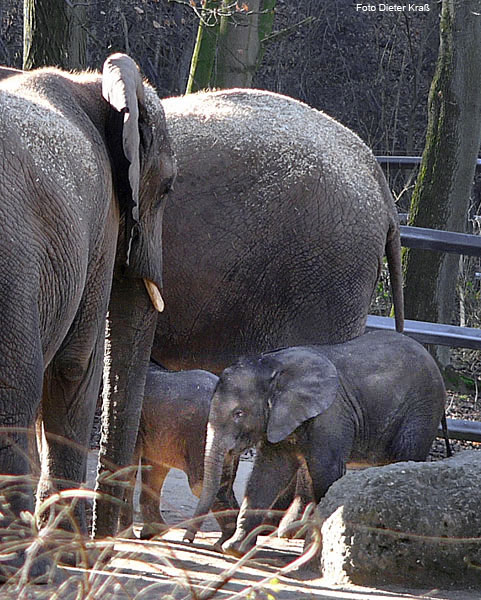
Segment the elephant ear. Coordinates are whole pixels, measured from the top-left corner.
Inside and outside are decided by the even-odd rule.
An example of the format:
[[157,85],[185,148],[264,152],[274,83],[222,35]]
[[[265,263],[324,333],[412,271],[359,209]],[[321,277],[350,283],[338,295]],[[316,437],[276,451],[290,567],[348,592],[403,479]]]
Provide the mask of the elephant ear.
[[274,370],[271,386],[267,432],[267,438],[269,442],[276,443],[283,440],[304,422],[325,412],[335,400],[340,384],[337,370],[333,363],[326,357],[312,349],[299,347],[300,348],[289,348],[271,354],[277,364]]
[[118,53],[110,56],[104,63],[102,78],[102,95],[109,104],[111,108],[106,127],[106,135],[114,170],[114,179],[120,204],[125,208],[127,236],[127,265],[134,226],[139,220],[140,153],[139,108],[139,103],[144,106],[144,91],[142,79],[137,65],[130,57],[124,54]]

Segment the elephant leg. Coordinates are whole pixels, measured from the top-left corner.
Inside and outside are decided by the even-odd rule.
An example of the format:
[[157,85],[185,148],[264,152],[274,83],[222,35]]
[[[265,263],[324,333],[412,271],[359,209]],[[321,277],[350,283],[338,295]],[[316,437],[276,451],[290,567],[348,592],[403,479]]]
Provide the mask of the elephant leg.
[[330,451],[327,443],[324,447],[320,444],[312,444],[316,447],[306,455],[306,461],[309,473],[312,483],[313,499],[316,504],[322,499],[331,485],[345,473],[346,458],[342,456],[340,451],[336,453],[336,450]]
[[[0,543],[3,555],[0,565],[0,582],[4,582],[13,575],[24,565],[29,546],[36,533],[27,520],[19,518],[21,513],[34,513],[34,498],[33,491],[36,484],[32,477],[31,458],[30,453],[34,436],[34,424],[42,392],[43,366],[41,346],[38,334],[27,335],[24,331],[19,337],[11,334],[8,340],[0,342],[3,350],[1,358],[0,395],[0,505]],[[45,575],[49,568],[49,561],[39,556],[29,571],[30,578],[35,578]],[[15,352],[14,342],[18,342],[24,354],[20,356]],[[3,311],[2,319],[8,317],[8,306]]]
[[292,538],[297,537],[301,527],[299,523],[302,518],[307,507],[314,499],[314,493],[311,478],[306,464],[304,462],[299,468],[294,482],[295,486],[292,495],[293,499],[287,511],[281,521],[278,530],[278,537]]
[[[6,476],[2,481],[0,487],[0,525],[2,529],[6,527],[19,516],[22,511],[33,512],[33,482],[31,478],[31,441],[34,436],[34,425],[35,413],[29,400],[36,395],[41,396],[41,378],[35,394],[26,394],[23,387],[19,395],[16,387],[21,387],[21,382],[17,379],[16,383],[11,385],[11,393],[0,393],[1,418],[0,431],[0,473]],[[2,380],[1,387],[9,385]],[[7,396],[9,400],[3,400]]]
[[133,536],[134,515],[134,498],[140,457],[142,450],[142,444],[138,438],[132,462],[134,466],[132,469],[130,479],[127,485],[124,497],[124,502],[119,517],[119,530],[122,536],[131,537]]
[[134,521],[134,512],[133,508],[134,504],[134,498],[137,470],[135,470],[130,481],[128,482],[124,497],[124,502],[119,517],[119,534],[123,537],[131,537]]
[[171,468],[159,463],[153,465],[149,462],[142,459],[142,483],[140,495],[140,508],[142,516],[143,525],[140,534],[141,539],[150,539],[166,531],[168,527],[161,515],[159,506],[161,491],[165,480]]
[[[102,371],[103,339],[103,329],[90,347],[86,350],[73,340],[59,350],[47,369],[44,379],[44,392],[42,402],[42,437],[41,452],[42,472],[37,494],[37,510],[41,523],[49,515],[42,515],[42,502],[54,491],[78,487],[86,480],[86,472],[87,456]],[[75,519],[82,532],[87,533],[84,500],[73,500]],[[74,524],[67,521],[74,515],[70,515],[63,525],[70,529]]]
[[275,516],[268,510],[275,506],[276,501],[289,485],[298,468],[298,459],[292,444],[282,443],[275,444],[264,443],[258,449],[253,469],[246,488],[246,493],[239,512],[235,534],[222,545],[222,549],[225,553],[240,557],[255,546],[257,536],[260,531],[260,527],[266,518],[270,520]]
[[[45,371],[41,411],[42,427],[41,460],[41,477],[37,492],[37,512],[40,524],[45,523],[50,514],[43,514],[43,505],[45,498],[55,491],[78,487],[85,482],[88,451],[89,444],[102,375],[105,338],[105,316],[107,311],[110,288],[110,281],[106,275],[106,261],[110,253],[108,236],[102,246],[92,258],[77,311],[63,340]],[[62,522],[62,527],[78,530],[87,535],[87,527],[84,498],[70,500],[73,511],[61,509],[66,518]],[[53,504],[48,512],[57,509]]]
[[[100,336],[90,353],[82,359],[77,352],[73,353],[70,346],[65,352],[60,351],[48,367],[44,380],[44,391],[42,403],[42,439],[41,450],[42,472],[37,492],[37,509],[41,523],[49,515],[42,515],[42,503],[52,492],[79,486],[86,481],[87,456],[96,403],[94,399],[98,393],[102,368],[103,340]],[[84,500],[76,499],[73,503],[75,517],[82,532],[87,533]],[[72,523],[64,522],[63,527],[72,528]]]
[[417,414],[413,411],[400,425],[387,450],[386,462],[413,461],[424,461],[428,455],[437,431],[437,426],[432,424],[432,422],[423,415]]

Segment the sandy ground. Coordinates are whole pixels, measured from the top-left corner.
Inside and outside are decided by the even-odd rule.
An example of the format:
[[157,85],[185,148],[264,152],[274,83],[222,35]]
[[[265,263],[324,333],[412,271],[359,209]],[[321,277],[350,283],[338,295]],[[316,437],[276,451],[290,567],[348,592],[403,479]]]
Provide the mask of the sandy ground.
[[[25,586],[20,592],[11,586],[0,587],[0,599],[18,598],[27,600],[60,599],[141,600],[210,598],[232,600],[239,598],[276,600],[395,600],[421,598],[425,600],[480,600],[481,590],[409,590],[397,588],[368,588],[350,585],[332,586],[315,571],[295,565],[302,555],[302,541],[259,537],[262,546],[252,558],[240,564],[235,559],[214,552],[213,545],[219,535],[216,522],[211,518],[192,544],[184,543],[182,522],[193,514],[197,499],[191,493],[183,472],[172,469],[166,481],[162,497],[163,514],[166,521],[175,525],[163,538],[152,542],[122,539],[116,540],[112,557],[102,569],[95,567],[89,570],[61,568],[58,582],[52,586]],[[242,461],[235,487],[236,495],[240,500],[251,465],[250,461]],[[95,454],[91,452],[89,474],[92,483],[95,470]]]

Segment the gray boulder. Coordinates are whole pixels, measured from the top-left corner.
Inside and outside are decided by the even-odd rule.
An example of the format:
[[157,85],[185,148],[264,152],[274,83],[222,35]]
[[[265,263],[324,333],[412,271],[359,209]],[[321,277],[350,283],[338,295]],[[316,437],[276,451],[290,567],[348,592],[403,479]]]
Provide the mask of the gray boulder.
[[351,472],[333,484],[316,510],[322,535],[322,547],[319,556],[322,575],[331,581],[341,583],[347,580],[362,585],[392,583],[427,586],[481,584],[481,451],[462,451],[450,459],[424,463],[406,462]]

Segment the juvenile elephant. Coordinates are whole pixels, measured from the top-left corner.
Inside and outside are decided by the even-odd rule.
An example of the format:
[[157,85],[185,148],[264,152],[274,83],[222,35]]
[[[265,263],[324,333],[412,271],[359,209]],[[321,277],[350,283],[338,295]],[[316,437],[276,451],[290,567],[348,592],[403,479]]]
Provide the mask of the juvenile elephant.
[[[161,310],[162,260],[161,228],[164,203],[176,169],[161,103],[152,88],[143,81],[136,64],[127,55],[115,54],[106,59],[102,75],[94,72],[72,74],[52,68],[17,73],[5,70],[0,73],[0,217],[3,233],[0,239],[0,428],[0,473],[13,476],[28,476],[27,429],[32,428],[37,412],[42,414],[41,477],[37,492],[38,503],[55,488],[78,486],[85,479],[87,448],[103,366],[106,315],[108,310],[107,348],[108,352],[101,461],[107,467],[130,464],[140,416],[141,401],[154,330],[156,309]],[[0,541],[16,531],[18,515],[33,510],[33,492],[27,483],[21,492],[1,489]],[[118,518],[116,504],[106,501],[97,505],[96,534],[113,533]],[[24,562],[24,552],[18,549],[1,560],[2,578]],[[117,488],[99,483],[99,488],[115,494]],[[79,525],[85,530],[84,510],[79,509]]]
[[[142,539],[148,539],[165,530],[166,525],[159,511],[159,500],[164,481],[172,467],[185,471],[193,494],[199,497],[202,489],[206,432],[211,400],[218,378],[214,374],[200,370],[169,372],[151,362],[147,376],[138,438],[134,455],[134,464],[141,462],[141,479],[140,508],[143,518]],[[233,483],[236,475],[238,459],[228,455],[226,460],[219,490],[213,504],[213,511],[231,511],[228,515],[216,517],[222,532],[222,538],[216,543],[219,545],[234,534],[236,517],[239,507],[233,492]],[[135,480],[133,476],[130,487],[125,510],[122,515],[121,529],[125,530],[133,524],[133,495]]]
[[[263,520],[263,514],[290,483],[300,465],[306,465],[312,484],[313,500],[318,503],[331,484],[344,474],[347,462],[375,465],[404,460],[422,461],[426,458],[443,414],[445,402],[445,390],[442,377],[431,355],[416,341],[396,332],[376,331],[338,345],[321,345],[287,348],[240,360],[222,373],[212,400],[206,446],[204,487],[195,516],[206,514],[216,493],[225,452],[240,452],[257,443],[257,455],[238,518],[236,534],[221,546],[226,553],[241,555],[255,545],[255,536],[248,536]],[[194,539],[195,528],[186,533],[186,539]]]
[[385,252],[390,270],[398,330],[402,329],[403,314],[399,227],[396,207],[382,172],[374,156],[357,135],[328,116],[292,98],[260,90],[227,90],[194,94],[162,101],[180,171],[164,214],[164,274],[166,306],[176,308],[159,315],[152,356],[157,362],[173,370],[203,368],[218,374],[242,355],[251,355],[279,347],[345,341],[362,334]]

